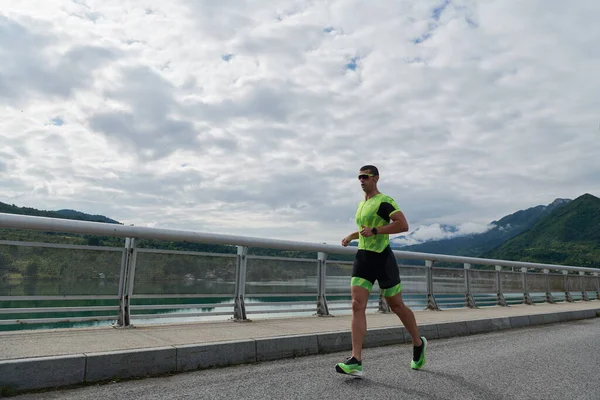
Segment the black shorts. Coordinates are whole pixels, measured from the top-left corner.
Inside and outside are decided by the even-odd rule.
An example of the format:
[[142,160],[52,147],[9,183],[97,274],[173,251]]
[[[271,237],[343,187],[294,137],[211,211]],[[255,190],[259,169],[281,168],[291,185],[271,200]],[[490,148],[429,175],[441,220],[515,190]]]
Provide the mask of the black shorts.
[[384,296],[392,296],[401,292],[402,288],[398,265],[392,249],[388,246],[385,250],[380,253],[366,250],[358,250],[355,257],[353,268],[351,285],[357,285],[365,288],[370,292],[375,281],[378,282]]

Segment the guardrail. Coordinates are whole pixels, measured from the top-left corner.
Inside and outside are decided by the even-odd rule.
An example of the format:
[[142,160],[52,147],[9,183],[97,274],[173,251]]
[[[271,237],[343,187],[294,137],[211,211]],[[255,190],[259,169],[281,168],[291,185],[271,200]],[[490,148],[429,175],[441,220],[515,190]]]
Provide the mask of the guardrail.
[[[6,214],[0,213],[0,228],[22,229],[124,238],[123,248],[0,240],[0,257],[3,249],[18,263],[29,259],[26,269],[39,274],[39,266],[32,260],[50,257],[61,265],[61,280],[45,291],[36,289],[33,294],[13,295],[9,285],[0,286],[0,326],[95,321],[114,321],[115,328],[132,326],[132,319],[145,319],[228,315],[237,321],[247,321],[249,313],[310,312],[326,317],[338,311],[350,309],[349,280],[352,262],[332,260],[329,255],[353,255],[357,248],[295,241],[266,239],[175,230]],[[431,310],[438,310],[448,307],[506,306],[517,303],[600,300],[600,278],[597,269],[580,267],[409,252],[394,250],[398,260],[422,260],[424,265],[400,265],[404,299]],[[145,239],[189,242],[232,246],[236,253],[229,254],[138,248],[136,242]],[[311,252],[316,254],[315,259],[259,256],[247,254],[250,247]],[[297,283],[296,292],[273,292],[285,279],[279,276],[266,283],[261,281],[274,271],[314,271],[303,276],[286,279]],[[174,289],[161,287],[160,293],[142,286],[162,278],[151,275],[158,264],[163,271],[168,269],[178,282]],[[389,312],[389,308],[376,286],[368,306],[382,312]],[[78,272],[85,269],[98,274],[98,286],[86,287]],[[440,262],[461,263],[463,268],[441,268],[435,264]],[[196,288],[199,281],[205,288],[216,285],[221,288],[211,293]],[[270,310],[253,309],[258,305],[276,307]],[[213,311],[219,308],[230,308],[230,311]],[[217,277],[211,272],[216,270],[221,276]],[[248,300],[262,298],[260,303]],[[191,275],[190,270],[202,276]]]

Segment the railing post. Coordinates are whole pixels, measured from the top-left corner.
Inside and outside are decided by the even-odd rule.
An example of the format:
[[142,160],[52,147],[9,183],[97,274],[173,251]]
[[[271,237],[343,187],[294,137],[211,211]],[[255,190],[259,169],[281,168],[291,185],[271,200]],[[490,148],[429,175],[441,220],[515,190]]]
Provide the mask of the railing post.
[[524,297],[524,303],[529,305],[533,305],[534,304],[531,297],[528,289],[527,268],[523,267],[521,268],[522,276],[523,289]]
[[380,291],[378,302],[378,312],[383,313],[391,313],[391,309],[388,304],[381,292]]
[[464,263],[464,270],[465,292],[465,298],[466,306],[470,308],[475,308],[475,303],[472,295],[471,288],[470,272],[472,267],[470,263]]
[[582,301],[590,301],[589,297],[587,293],[586,287],[585,276],[584,278],[585,272],[581,271],[579,271],[581,288],[582,288]]
[[323,252],[318,252],[317,269],[318,288],[317,305],[317,316],[330,316],[327,303],[326,294],[326,274],[327,254]]
[[507,306],[507,303],[503,294],[502,280],[501,277],[502,266],[498,265],[495,266],[496,275],[497,297],[497,305],[502,306]]
[[425,263],[426,267],[427,293],[427,309],[432,310],[438,311],[440,310],[437,304],[433,291],[433,273],[432,268],[433,270],[434,261],[430,260],[426,260]]
[[132,246],[132,238],[125,238],[124,247],[122,256],[118,290],[119,308],[119,315],[117,321],[112,326],[116,328],[122,328],[130,325],[130,319],[129,310],[127,306],[126,297],[127,278],[129,274],[129,267],[133,249]]
[[244,297],[245,295],[246,270],[247,262],[247,257],[248,247],[244,246],[237,246],[236,278],[234,306],[234,313],[233,320],[241,322],[248,321],[246,314]]
[[570,292],[568,282],[568,271],[566,270],[562,270],[562,272],[564,276],[564,281],[565,297],[565,301],[569,302],[573,302],[574,301]]
[[550,284],[549,269],[543,269],[545,276],[546,291],[545,300],[546,302],[554,304],[555,302],[551,293],[550,286]]
[[136,268],[137,255],[135,238],[130,238],[130,245],[128,263],[128,272],[127,277],[125,298],[124,305],[125,310],[124,313],[125,321],[124,326],[132,326],[130,321],[131,317],[131,299],[133,294]]
[[596,272],[595,272],[592,274],[596,276],[596,296],[597,300],[600,300],[600,273]]

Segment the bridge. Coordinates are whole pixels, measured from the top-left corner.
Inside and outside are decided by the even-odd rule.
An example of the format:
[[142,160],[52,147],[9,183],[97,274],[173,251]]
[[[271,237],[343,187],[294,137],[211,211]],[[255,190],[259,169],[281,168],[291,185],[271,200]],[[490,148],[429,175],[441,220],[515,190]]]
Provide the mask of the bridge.
[[[0,227],[16,232],[48,232],[118,238],[122,246],[52,243],[46,241],[0,240],[0,307],[0,390],[10,393],[235,365],[346,351],[350,350],[349,279],[352,261],[347,260],[357,248],[302,242],[266,239],[5,214],[0,214]],[[397,251],[406,302],[415,312],[422,334],[434,341],[483,333],[518,330],[526,327],[591,319],[600,316],[600,280],[598,269]],[[367,348],[408,343],[408,335],[375,287],[368,308]],[[204,252],[165,249],[158,245],[169,241],[227,246],[230,252]],[[314,258],[253,255],[251,249],[276,249],[314,254]],[[61,265],[60,279],[39,283],[47,272],[43,259],[52,259],[52,266]],[[30,277],[17,277],[17,266],[39,276],[36,285],[24,285]],[[169,284],[156,285],[156,274]]]

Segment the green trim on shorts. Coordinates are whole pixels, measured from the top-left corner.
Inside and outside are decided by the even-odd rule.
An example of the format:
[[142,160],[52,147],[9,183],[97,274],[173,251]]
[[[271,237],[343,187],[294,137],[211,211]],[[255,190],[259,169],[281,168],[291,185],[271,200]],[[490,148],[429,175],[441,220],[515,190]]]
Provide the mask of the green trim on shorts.
[[370,292],[372,290],[373,284],[367,280],[363,278],[357,277],[352,277],[351,282],[351,286],[358,286],[362,287],[368,291]]
[[381,294],[382,292],[382,296],[387,297],[391,297],[396,295],[402,292],[402,283],[398,283],[398,284],[390,288],[382,289]]

